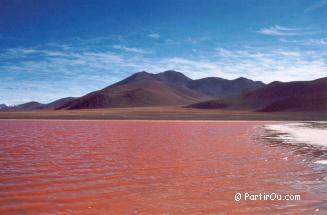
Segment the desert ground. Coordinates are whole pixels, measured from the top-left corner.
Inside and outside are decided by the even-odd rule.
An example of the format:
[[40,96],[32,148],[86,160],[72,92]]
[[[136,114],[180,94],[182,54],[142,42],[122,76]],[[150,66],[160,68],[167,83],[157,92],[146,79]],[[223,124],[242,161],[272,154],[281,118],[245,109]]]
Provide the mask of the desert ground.
[[268,113],[247,111],[229,110],[216,110],[184,108],[179,106],[169,106],[165,107],[144,107],[122,108],[95,109],[73,110],[50,110],[36,111],[14,112],[0,112],[0,119],[114,119],[127,120],[136,119],[159,120],[278,120],[304,121],[303,120],[323,121],[327,120],[327,113],[321,112],[288,112]]

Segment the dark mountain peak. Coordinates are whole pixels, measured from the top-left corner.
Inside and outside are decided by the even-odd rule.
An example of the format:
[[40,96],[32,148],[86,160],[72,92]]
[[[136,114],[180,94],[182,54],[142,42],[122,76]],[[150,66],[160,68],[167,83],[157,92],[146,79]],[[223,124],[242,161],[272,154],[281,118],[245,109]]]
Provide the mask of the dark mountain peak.
[[174,70],[167,70],[165,71],[157,74],[170,74],[168,73],[174,74],[178,73],[183,74],[180,72],[178,72]]
[[43,104],[35,101],[31,101],[31,102],[24,103],[24,105],[41,105]]
[[245,83],[256,82],[252,80],[244,77],[240,77],[238,78],[237,78],[233,80],[232,81],[240,83]]
[[261,83],[263,86],[264,83],[260,81],[254,81],[252,80],[241,76],[241,77],[231,80],[232,81],[246,83]]
[[72,101],[76,99],[76,97],[67,97],[59,99],[47,104],[42,106],[42,109],[58,109],[68,104]]
[[150,73],[144,70],[141,71],[134,74],[135,75],[150,75],[153,73]]
[[191,79],[189,78],[183,74],[183,73],[172,70],[169,70],[156,74],[156,76],[164,76],[179,77],[184,77],[188,79]]
[[193,80],[191,79],[183,74],[184,73],[173,71],[175,70],[168,70],[161,73],[156,74],[155,77],[161,81],[165,83],[177,85],[176,84],[184,85],[189,82]]
[[222,82],[224,81],[228,81],[228,80],[223,78],[217,77],[207,77],[203,78],[194,80],[194,82],[206,82],[206,83],[210,82],[214,82],[216,83],[218,81]]
[[186,77],[183,73],[175,71],[176,70],[169,70],[156,74],[158,75],[173,76],[182,76]]
[[102,90],[107,90],[117,86],[122,85],[128,84],[132,82],[141,82],[151,80],[155,80],[154,74],[146,72],[147,71],[142,71],[133,74],[125,79],[107,87]]
[[30,101],[32,102],[29,102],[19,105],[13,107],[24,108],[38,108],[42,106],[44,104],[34,101]]
[[242,77],[239,77],[233,80],[251,80],[247,78],[240,76]]
[[6,104],[0,104],[0,109],[4,109],[8,107]]
[[268,84],[271,85],[278,85],[284,83],[280,81],[274,81]]
[[188,86],[192,89],[202,93],[208,95],[212,96],[216,98],[220,98],[235,95],[241,94],[247,91],[249,91],[261,86],[264,85],[262,82],[258,82],[247,79],[243,77],[238,78],[233,80],[229,80],[217,77],[208,77],[206,78],[198,79],[191,82]]
[[139,79],[143,78],[146,78],[153,77],[153,74],[145,71],[141,71],[139,72],[138,72],[130,76],[130,78],[135,78],[133,79],[137,78]]

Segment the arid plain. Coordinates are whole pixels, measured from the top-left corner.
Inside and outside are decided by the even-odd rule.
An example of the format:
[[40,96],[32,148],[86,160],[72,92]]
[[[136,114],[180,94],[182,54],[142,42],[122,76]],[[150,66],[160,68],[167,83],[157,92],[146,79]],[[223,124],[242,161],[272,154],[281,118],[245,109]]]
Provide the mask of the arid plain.
[[169,106],[165,107],[145,107],[123,108],[97,109],[73,110],[52,110],[34,111],[0,112],[0,118],[3,119],[122,119],[120,120],[129,119],[166,120],[280,120],[314,120],[318,121],[323,120],[327,120],[327,113],[313,112],[283,112],[271,113],[246,111],[207,109],[200,109],[186,108],[175,106]]

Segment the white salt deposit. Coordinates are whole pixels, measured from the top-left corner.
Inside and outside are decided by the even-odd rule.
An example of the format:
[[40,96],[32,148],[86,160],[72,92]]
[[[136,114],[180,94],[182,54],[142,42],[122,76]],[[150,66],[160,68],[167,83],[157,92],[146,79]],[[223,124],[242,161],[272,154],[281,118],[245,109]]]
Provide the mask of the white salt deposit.
[[319,164],[327,165],[327,160],[317,160],[319,161],[315,161],[314,163]]
[[[270,130],[276,131],[278,133],[283,133],[277,136],[278,139],[282,139],[287,142],[288,141],[294,143],[298,142],[301,143],[305,143],[317,146],[320,146],[327,147],[327,130],[326,128],[310,126],[310,124],[306,123],[302,122],[304,123],[292,123],[278,124],[266,125],[265,127]],[[314,123],[318,123],[320,122],[316,122]]]

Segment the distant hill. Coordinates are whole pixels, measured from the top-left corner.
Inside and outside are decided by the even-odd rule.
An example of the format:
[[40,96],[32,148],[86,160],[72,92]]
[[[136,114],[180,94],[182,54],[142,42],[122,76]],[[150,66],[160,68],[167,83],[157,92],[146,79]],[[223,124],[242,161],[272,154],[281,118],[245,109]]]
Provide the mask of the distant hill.
[[27,111],[36,110],[41,108],[43,104],[33,101],[31,102],[30,102],[14,106],[7,107],[1,110],[8,111]]
[[7,105],[5,104],[0,104],[0,110],[3,109],[7,108]]
[[[269,84],[237,96],[232,96],[224,99],[207,101],[194,104],[188,107],[211,109],[214,108],[247,109],[262,112],[299,111],[305,111],[322,112],[327,111],[327,78],[322,78],[317,80],[309,81],[279,82],[273,82]],[[214,103],[219,104],[219,105],[213,106]]]
[[191,89],[216,98],[221,98],[234,95],[238,95],[247,91],[255,89],[264,85],[262,82],[258,81],[252,81],[252,80],[241,77],[233,80],[228,80],[220,78],[214,77],[207,77],[209,78],[205,78],[192,81],[188,83],[188,87]]
[[77,98],[71,97],[66,97],[68,98],[63,98],[52,102],[47,104],[43,104],[38,102],[33,101],[18,105],[12,106],[6,106],[0,109],[2,111],[23,111],[42,110],[54,110],[59,108],[68,102],[73,100]]
[[53,109],[53,110],[57,109],[61,107],[67,103],[76,99],[76,97],[65,97],[67,98],[62,98],[54,101],[50,103],[42,105],[43,106],[39,109]]

